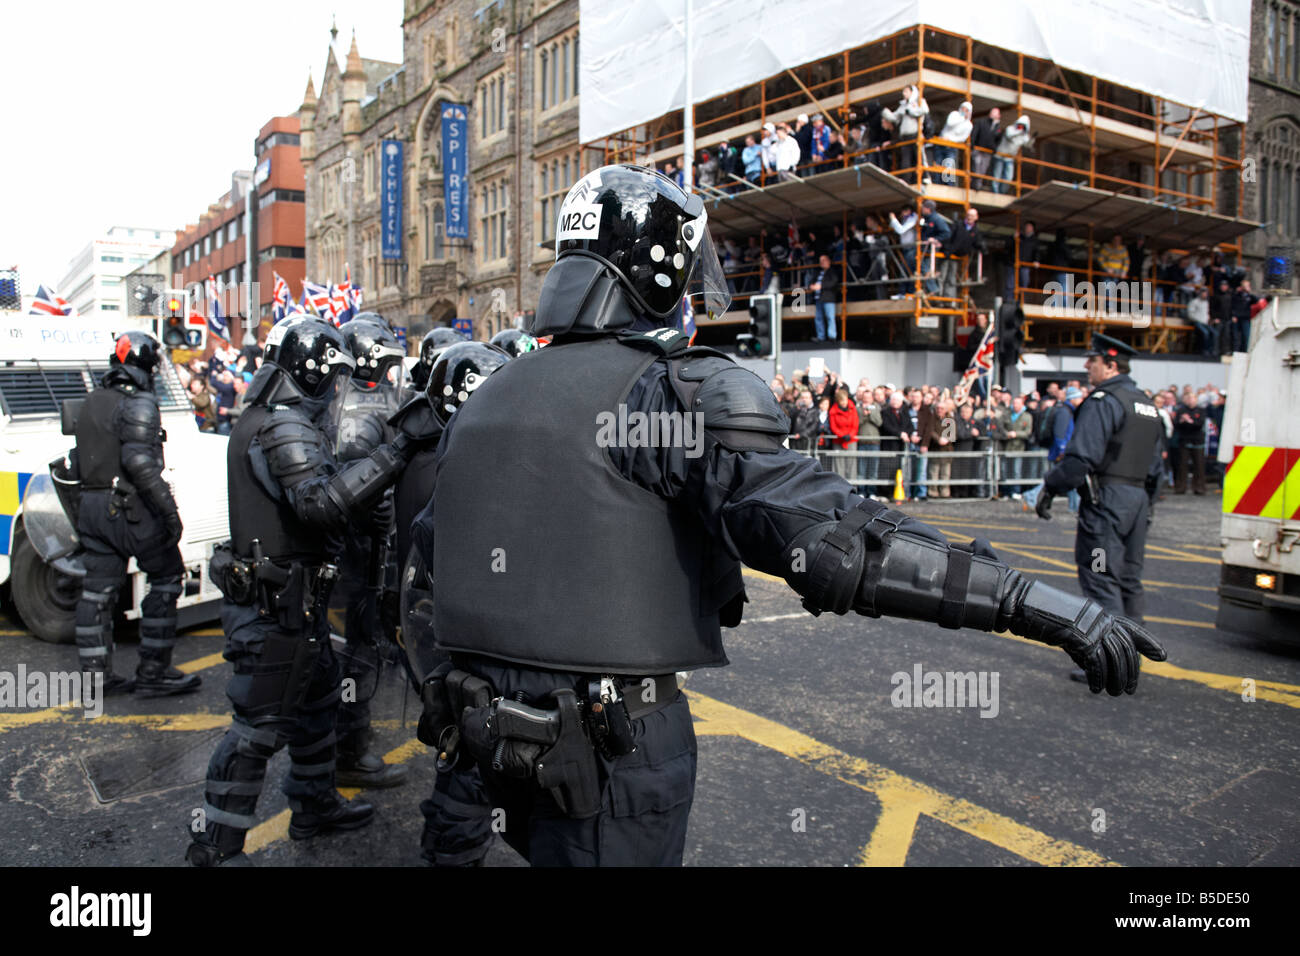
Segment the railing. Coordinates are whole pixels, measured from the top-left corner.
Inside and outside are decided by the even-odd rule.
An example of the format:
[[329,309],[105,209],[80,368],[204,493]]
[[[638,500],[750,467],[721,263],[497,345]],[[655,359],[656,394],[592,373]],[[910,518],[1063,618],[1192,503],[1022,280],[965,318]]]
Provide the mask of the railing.
[[[910,500],[946,497],[994,498],[1025,494],[1038,485],[1049,468],[1046,449],[1008,451],[997,448],[1003,442],[987,439],[974,440],[974,451],[921,451],[911,442],[899,447],[899,440],[882,436],[879,440],[860,439],[855,450],[807,449],[806,440],[790,439],[791,449],[817,459],[824,469],[844,477],[860,494],[893,499],[900,482],[903,490],[902,498]],[[884,448],[892,442],[892,449]]]

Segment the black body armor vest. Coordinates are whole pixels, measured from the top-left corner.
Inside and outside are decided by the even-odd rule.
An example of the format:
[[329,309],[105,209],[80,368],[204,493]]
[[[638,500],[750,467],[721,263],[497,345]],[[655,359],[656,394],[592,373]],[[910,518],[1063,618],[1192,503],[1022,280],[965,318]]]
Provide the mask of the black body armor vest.
[[655,359],[655,354],[604,336],[593,341],[556,345],[518,357],[493,374],[457,413],[442,451],[435,490],[433,576],[438,585],[434,624],[439,646],[541,667],[583,672],[646,675],[727,663],[720,637],[721,616],[734,626],[743,596],[738,564],[716,544],[696,516],[619,475],[599,437],[602,422],[634,411],[620,408],[633,385]]
[[114,427],[114,418],[126,395],[117,388],[101,387],[95,389],[86,399],[77,423],[76,442],[79,473],[85,490],[93,490],[111,487],[116,479],[122,477],[121,464],[121,441]]
[[234,551],[237,556],[247,559],[252,557],[252,539],[259,539],[263,554],[281,564],[296,562],[319,563],[330,553],[330,538],[325,530],[301,521],[285,497],[272,497],[254,473],[249,450],[267,418],[278,413],[263,404],[245,408],[232,431],[228,447],[228,493],[230,526]]
[[1149,397],[1130,382],[1113,379],[1096,387],[1095,391],[1106,392],[1119,401],[1124,411],[1124,421],[1108,442],[1105,456],[1097,472],[1098,477],[1108,482],[1141,486],[1145,484],[1155,451],[1163,436],[1163,427],[1157,410]]

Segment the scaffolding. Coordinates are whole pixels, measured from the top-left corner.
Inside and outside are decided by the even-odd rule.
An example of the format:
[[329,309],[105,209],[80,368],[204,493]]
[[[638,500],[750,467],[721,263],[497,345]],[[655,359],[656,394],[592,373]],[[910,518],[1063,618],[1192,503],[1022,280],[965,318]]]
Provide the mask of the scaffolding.
[[[728,315],[697,320],[702,329],[746,323],[748,295],[770,290],[772,275],[793,301],[784,312],[787,335],[811,318],[806,279],[816,267],[791,255],[808,234],[826,230],[840,275],[837,338],[879,344],[953,344],[953,327],[1000,295],[1022,304],[1031,347],[1082,345],[1093,331],[1119,332],[1144,351],[1186,350],[1193,336],[1185,312],[1189,285],[1137,267],[1131,273],[1152,309],[1117,313],[1105,293],[1067,300],[1050,284],[1068,276],[1071,287],[1110,292],[1119,277],[1100,268],[1100,244],[1114,233],[1146,236],[1147,246],[1172,256],[1199,255],[1239,264],[1241,235],[1257,225],[1241,219],[1243,123],[925,24],[781,73],[693,106],[696,150],[714,150],[725,141],[740,149],[747,135],[761,137],[764,123],[792,124],[799,114],[821,113],[843,143],[843,152],[778,174],[763,165],[756,176],[733,175],[696,188],[706,196],[715,238],[741,251],[729,267],[737,298]],[[683,111],[678,110],[588,145],[602,151],[605,163],[633,162],[660,167],[681,158]],[[986,256],[949,256],[918,238],[924,201],[976,211],[986,238],[1004,240]],[[942,140],[943,118],[962,101],[972,103],[972,120],[999,108],[1004,130],[1021,116],[1028,118],[1032,144],[1012,151]],[[889,220],[905,206],[915,209],[919,221],[911,242],[886,241],[869,252],[874,265],[884,253],[889,275],[875,277],[849,254],[851,225],[863,222],[888,238]],[[907,86],[915,86],[933,121],[928,136],[922,120],[906,139],[872,135]],[[1068,231],[1049,262],[1024,232],[1028,223]],[[782,250],[788,262],[761,269],[753,258]]]

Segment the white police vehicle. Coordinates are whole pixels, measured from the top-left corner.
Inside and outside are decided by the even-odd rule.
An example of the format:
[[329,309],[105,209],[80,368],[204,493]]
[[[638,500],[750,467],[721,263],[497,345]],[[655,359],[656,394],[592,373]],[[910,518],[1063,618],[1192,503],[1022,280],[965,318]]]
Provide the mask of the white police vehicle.
[[[134,328],[154,332],[152,319],[89,319],[0,312],[0,597],[36,637],[60,644],[75,640],[75,607],[79,596],[81,568],[75,555],[75,534],[61,512],[49,466],[76,444],[74,438],[61,432],[62,401],[87,396],[107,370],[115,335]],[[157,374],[157,392],[166,436],[164,477],[171,486],[185,528],[180,547],[187,574],[178,604],[180,623],[186,627],[218,616],[220,593],[206,575],[213,545],[229,537],[226,480],[227,437],[199,433],[187,397],[171,362],[164,362]],[[119,607],[128,619],[138,618],[147,583],[132,561]]]

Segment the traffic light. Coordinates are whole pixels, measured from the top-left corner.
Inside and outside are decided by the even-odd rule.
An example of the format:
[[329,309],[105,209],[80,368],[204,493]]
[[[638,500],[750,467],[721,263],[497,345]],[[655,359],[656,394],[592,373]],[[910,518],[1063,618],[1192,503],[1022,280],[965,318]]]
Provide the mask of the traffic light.
[[165,348],[187,348],[186,323],[186,294],[184,289],[166,289],[161,304],[158,338]]
[[1012,302],[1002,304],[997,316],[998,352],[999,363],[1004,366],[1013,366],[1017,363],[1024,345],[1025,337],[1023,326],[1024,320],[1023,311],[1019,304]]
[[747,332],[739,335],[736,342],[739,354],[744,357],[762,358],[771,356],[773,349],[773,332],[776,313],[776,296],[772,294],[752,295],[749,304],[750,321]]

